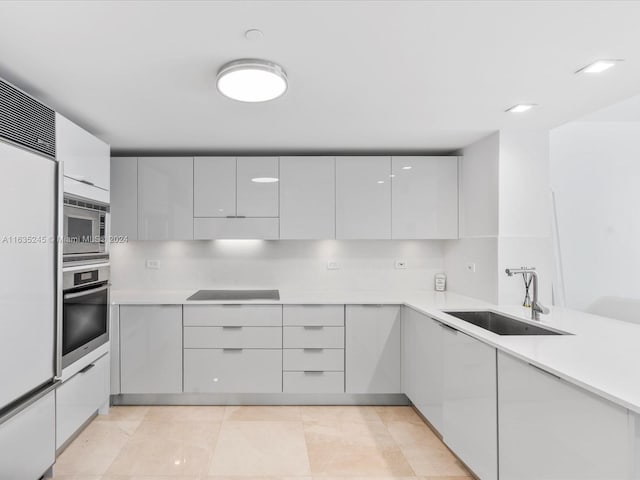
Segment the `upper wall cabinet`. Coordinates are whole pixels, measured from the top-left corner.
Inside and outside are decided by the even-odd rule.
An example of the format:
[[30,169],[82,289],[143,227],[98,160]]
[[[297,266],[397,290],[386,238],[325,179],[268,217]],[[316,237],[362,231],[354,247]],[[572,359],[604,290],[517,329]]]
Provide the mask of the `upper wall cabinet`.
[[147,157],[138,159],[138,240],[184,240],[193,239],[193,157]]
[[278,217],[279,213],[279,157],[196,157],[194,161],[194,239],[237,238],[277,239],[279,235]]
[[430,157],[403,156],[392,158],[392,239],[445,239],[458,238],[458,164],[457,157]]
[[278,194],[279,166],[278,157],[195,157],[194,162],[194,216],[211,218],[250,217],[278,217]]
[[330,239],[335,238],[335,161],[334,157],[322,157],[307,156],[303,157],[281,157],[280,162],[280,239]]
[[350,157],[336,157],[336,239],[391,239],[391,158],[384,156],[350,156]]
[[59,114],[56,114],[56,139],[57,159],[62,162],[64,175],[64,192],[89,198],[107,203],[109,202],[110,176],[110,146]]
[[136,157],[115,157],[111,159],[111,227],[110,231],[113,236],[125,236],[130,240],[138,240],[138,216],[137,205],[138,163]]

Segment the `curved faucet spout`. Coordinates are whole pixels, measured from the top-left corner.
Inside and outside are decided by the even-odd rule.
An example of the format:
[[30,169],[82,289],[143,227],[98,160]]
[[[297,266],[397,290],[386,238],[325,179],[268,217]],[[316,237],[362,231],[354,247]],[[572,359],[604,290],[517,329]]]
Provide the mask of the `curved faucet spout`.
[[516,274],[529,274],[532,278],[532,293],[531,318],[533,320],[540,320],[540,314],[549,314],[549,309],[541,304],[538,300],[538,275],[534,267],[530,268],[508,268],[504,270],[506,274],[511,277]]

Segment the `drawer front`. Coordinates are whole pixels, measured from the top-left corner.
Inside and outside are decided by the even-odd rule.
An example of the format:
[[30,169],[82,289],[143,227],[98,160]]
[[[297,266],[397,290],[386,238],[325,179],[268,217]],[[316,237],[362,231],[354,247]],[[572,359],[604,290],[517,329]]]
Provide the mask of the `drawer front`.
[[0,425],[0,478],[9,480],[32,480],[40,478],[55,461],[55,393],[52,391],[35,403]]
[[315,327],[287,326],[289,327],[283,327],[283,342],[284,348],[336,348],[340,349],[344,348],[344,327],[327,327],[323,326]]
[[282,327],[184,327],[184,348],[282,348]]
[[344,393],[344,372],[311,371],[305,372],[283,372],[283,392],[288,393]]
[[310,348],[306,349],[287,349],[283,350],[283,369],[289,371],[344,371],[344,349]]
[[282,326],[282,305],[241,305],[229,304],[227,305],[184,305],[184,326]]
[[109,399],[109,355],[105,355],[90,365],[95,365],[84,372],[80,372],[61,385],[56,391],[56,449],[60,448],[85,421]]
[[285,305],[283,308],[283,325],[288,326],[312,326],[316,325],[325,326],[344,326],[344,305]]
[[261,239],[270,240],[279,238],[279,218],[194,218],[193,225],[194,239],[198,240],[217,239]]
[[195,393],[274,393],[282,392],[282,351],[278,349],[262,349],[258,350],[244,349],[185,349],[184,354],[184,392]]

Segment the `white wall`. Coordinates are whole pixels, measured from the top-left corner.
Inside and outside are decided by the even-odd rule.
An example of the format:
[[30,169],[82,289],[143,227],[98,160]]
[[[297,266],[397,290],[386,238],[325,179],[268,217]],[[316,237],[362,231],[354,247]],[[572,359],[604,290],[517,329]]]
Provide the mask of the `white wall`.
[[551,303],[552,269],[552,254],[550,238],[549,141],[548,131],[501,130],[463,149],[460,164],[460,225],[461,239],[446,242],[444,262],[450,289],[459,293],[495,303],[520,304],[524,297],[524,288],[520,277],[508,278],[504,272],[507,267],[534,266],[540,275],[540,302]]
[[[448,289],[457,293],[494,303],[498,301],[496,270],[497,262],[498,207],[498,173],[500,142],[500,134],[497,132],[468,146],[460,153],[462,157],[459,164],[459,200],[460,210],[459,223],[460,239],[446,241],[444,252],[444,267],[447,275]],[[475,265],[475,272],[470,271],[467,267],[470,263]]]
[[462,151],[459,172],[460,202],[460,238],[495,236],[498,234],[498,176],[500,145],[500,134],[497,132],[469,146]]
[[498,304],[517,304],[523,301],[524,289],[521,277],[508,277],[504,272],[506,268],[524,266],[535,267],[539,277],[539,301],[546,305],[551,305],[553,278],[552,247],[550,233],[551,222],[549,140],[549,130],[501,130],[500,135],[499,185],[499,231],[498,254]]
[[[443,270],[443,241],[339,241],[335,240],[303,241],[218,240],[212,241],[133,242],[111,246],[112,263],[111,276],[114,289],[183,289],[216,288],[273,288],[303,290],[368,289],[433,289],[433,275]],[[145,259],[160,260],[161,267],[158,271],[145,268]],[[409,266],[406,270],[395,270],[395,260],[405,260]],[[340,270],[327,270],[327,260],[334,260],[340,263]]]
[[566,303],[571,308],[584,309],[601,297],[613,296],[640,299],[640,122],[574,122],[553,130],[551,137],[551,179],[556,198]]

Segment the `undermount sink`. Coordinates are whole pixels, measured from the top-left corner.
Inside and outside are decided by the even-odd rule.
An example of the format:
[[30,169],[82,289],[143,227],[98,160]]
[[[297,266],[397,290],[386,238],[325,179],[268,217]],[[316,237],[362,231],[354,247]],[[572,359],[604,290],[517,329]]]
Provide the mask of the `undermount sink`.
[[443,312],[499,335],[567,335],[567,333],[553,330],[521,321],[490,311],[447,311]]
[[279,290],[199,290],[186,299],[189,301],[232,301],[255,300],[280,300]]

